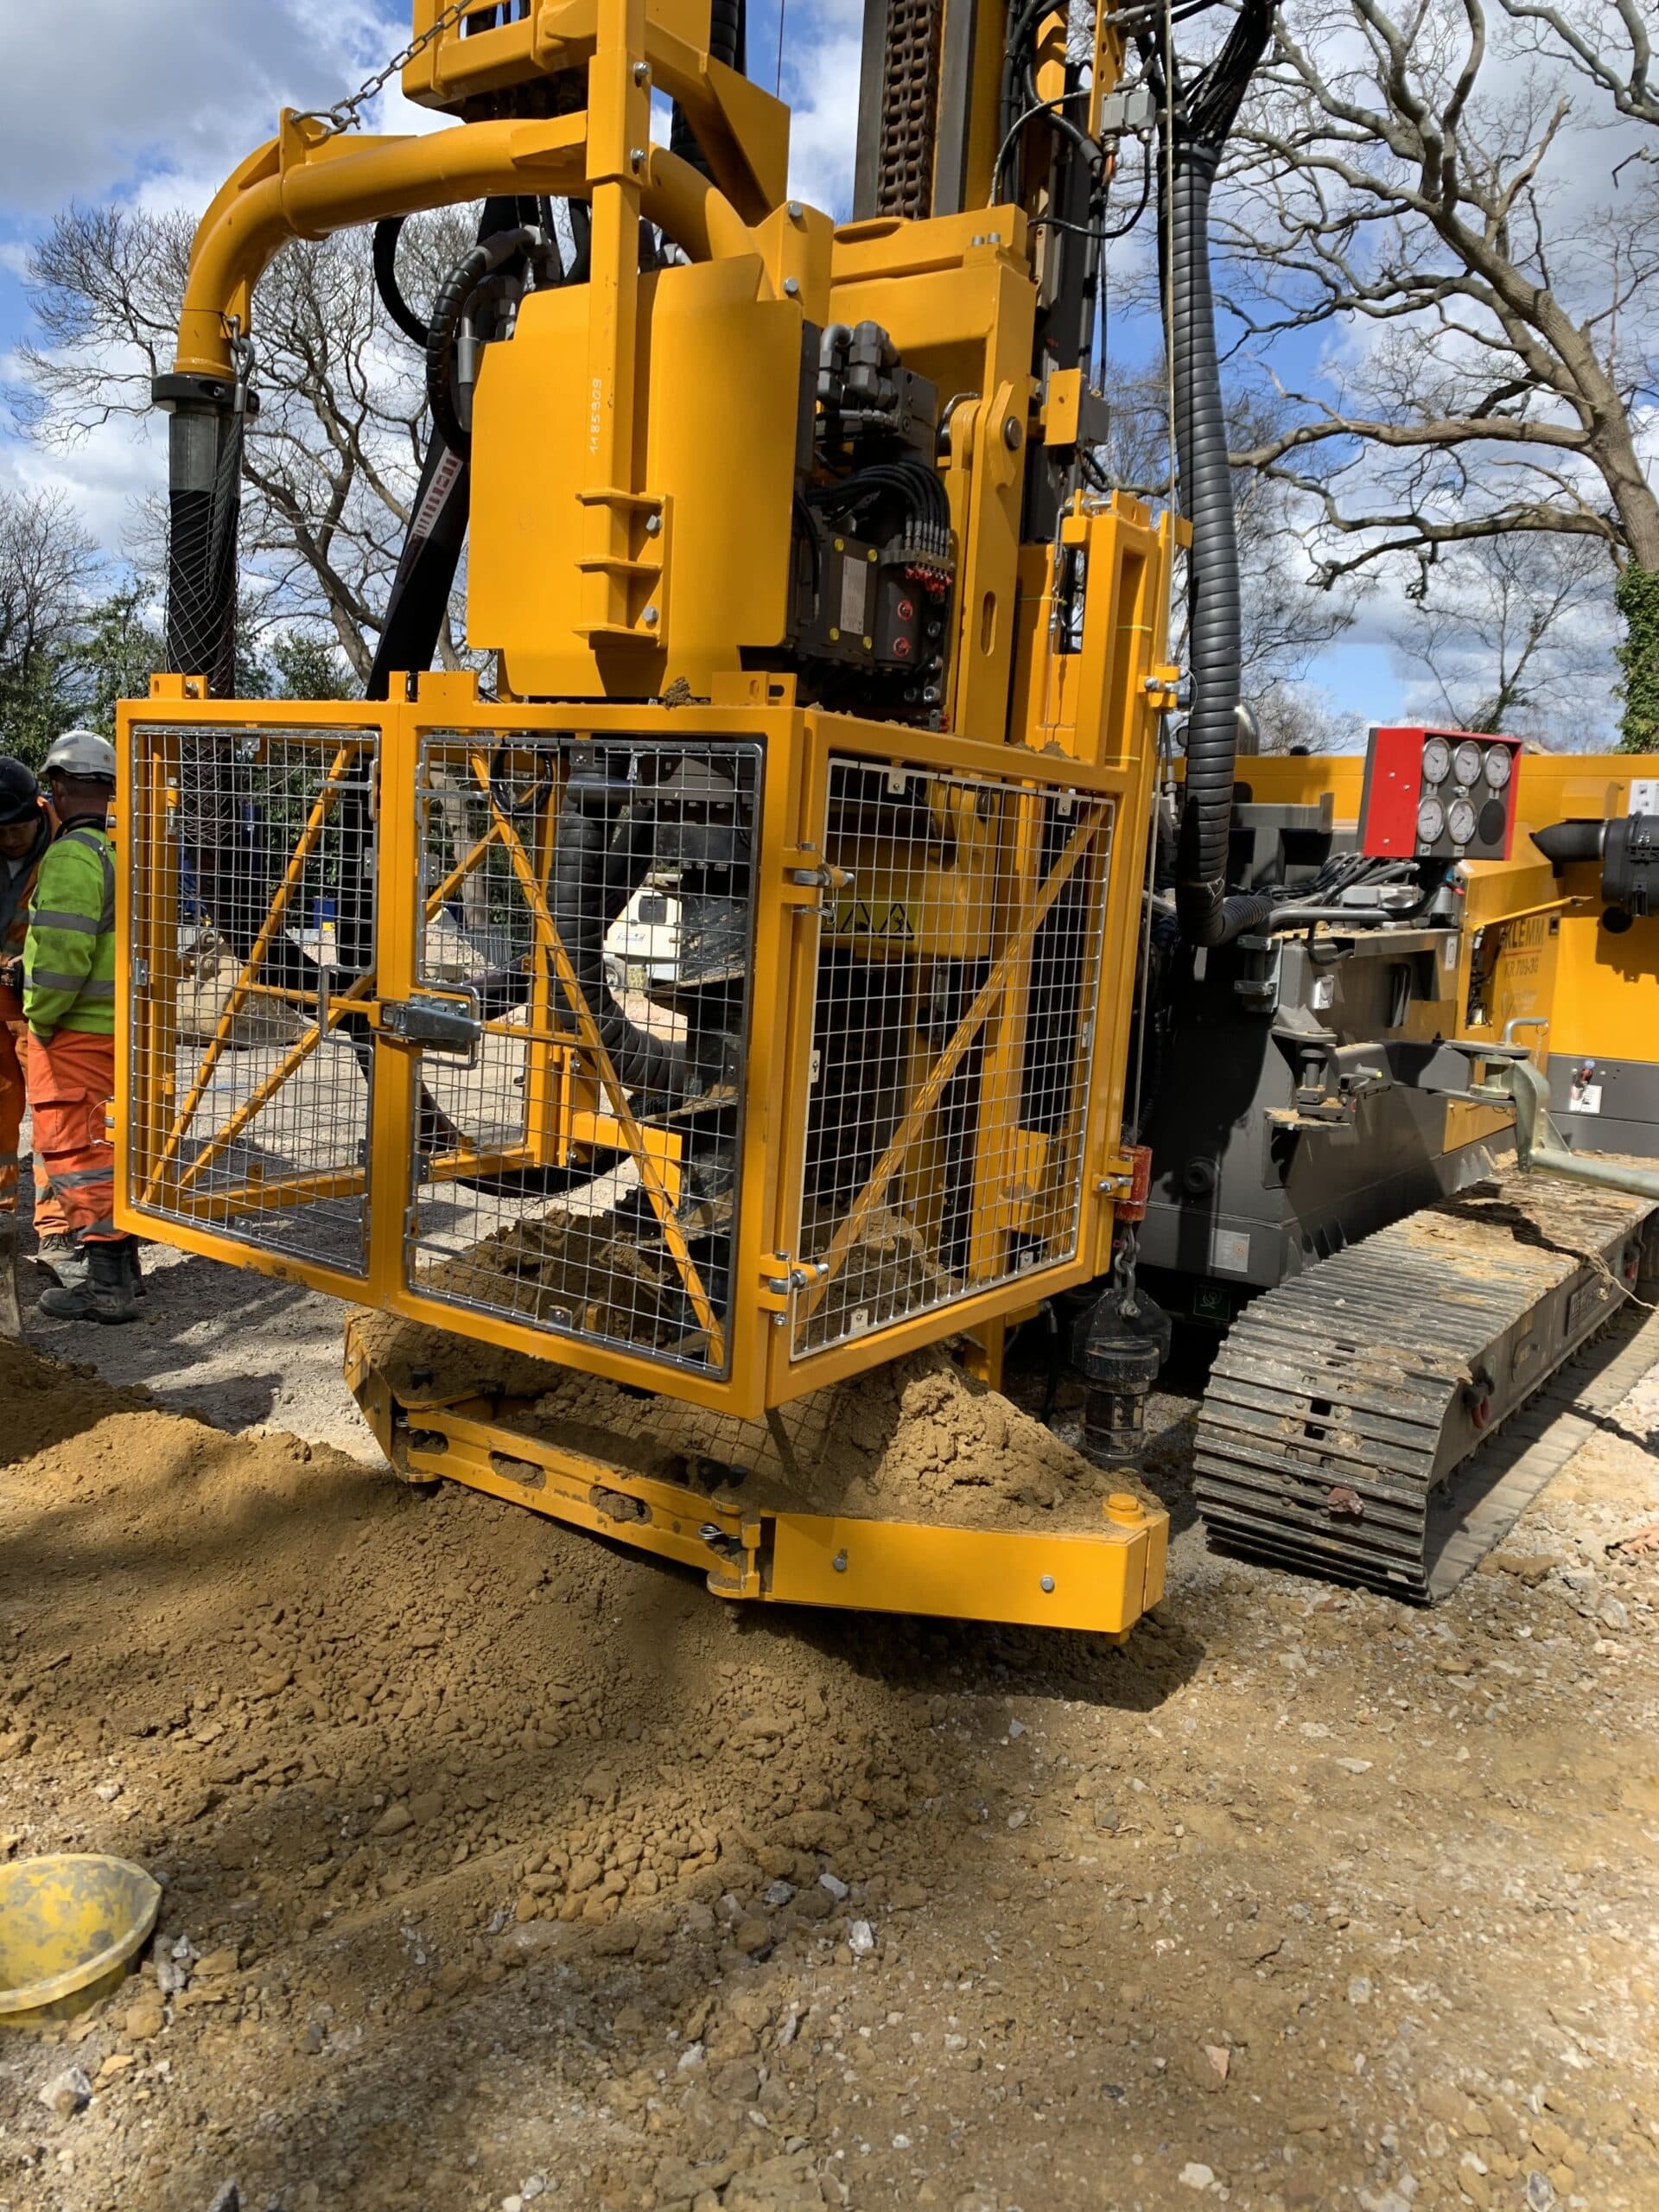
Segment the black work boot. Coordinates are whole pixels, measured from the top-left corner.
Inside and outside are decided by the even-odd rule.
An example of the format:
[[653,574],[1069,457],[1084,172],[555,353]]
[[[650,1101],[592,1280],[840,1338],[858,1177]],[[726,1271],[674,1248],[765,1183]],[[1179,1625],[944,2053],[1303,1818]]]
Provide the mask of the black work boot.
[[70,1289],[85,1280],[87,1265],[85,1249],[67,1234],[54,1234],[40,1237],[35,1256],[35,1264],[60,1287]]
[[93,1241],[85,1246],[88,1270],[83,1281],[73,1287],[54,1288],[44,1293],[37,1304],[40,1313],[54,1319],[88,1320],[105,1325],[134,1322],[138,1319],[126,1237],[113,1241]]

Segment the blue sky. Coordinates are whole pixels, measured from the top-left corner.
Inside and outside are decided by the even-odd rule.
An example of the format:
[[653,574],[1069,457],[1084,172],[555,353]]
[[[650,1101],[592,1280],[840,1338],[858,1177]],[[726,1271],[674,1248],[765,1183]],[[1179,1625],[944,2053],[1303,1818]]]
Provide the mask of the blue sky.
[[[0,84],[0,359],[29,325],[22,267],[29,240],[68,201],[129,200],[199,208],[240,156],[270,133],[280,105],[326,105],[352,89],[407,37],[407,12],[385,0],[75,0],[73,36],[65,36],[66,11],[41,6],[10,10],[6,70]],[[855,133],[861,0],[786,0],[782,91],[794,108],[792,186],[801,195],[841,215],[847,212]],[[118,554],[133,502],[160,485],[163,451],[156,436],[112,429],[76,452],[48,454],[26,443],[0,415],[0,483],[62,484],[111,554]],[[1354,628],[1310,673],[1338,709],[1384,721],[1400,713],[1403,679],[1387,642],[1398,606],[1394,593],[1370,594]],[[754,0],[750,22],[750,73],[770,90],[778,67],[779,0]],[[420,120],[392,91],[369,118],[372,126],[396,129]],[[1310,340],[1281,358],[1287,382],[1319,368]],[[1132,238],[1119,254],[1141,252],[1145,242]]]

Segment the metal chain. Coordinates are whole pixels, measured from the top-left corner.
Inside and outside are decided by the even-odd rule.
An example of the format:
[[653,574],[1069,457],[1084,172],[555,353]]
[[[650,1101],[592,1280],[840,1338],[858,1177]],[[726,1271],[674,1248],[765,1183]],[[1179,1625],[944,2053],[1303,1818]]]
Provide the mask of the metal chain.
[[356,92],[331,108],[305,111],[299,119],[325,124],[324,140],[347,132],[361,124],[361,111],[397,75],[467,15],[479,11],[481,0],[452,0],[430,25],[364,83]]

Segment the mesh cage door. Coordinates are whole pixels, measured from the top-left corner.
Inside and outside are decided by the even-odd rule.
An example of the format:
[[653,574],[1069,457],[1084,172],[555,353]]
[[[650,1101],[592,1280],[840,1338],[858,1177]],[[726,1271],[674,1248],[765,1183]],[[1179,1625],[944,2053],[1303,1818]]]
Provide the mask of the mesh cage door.
[[367,1268],[367,1166],[374,1062],[367,1007],[374,995],[378,732],[354,728],[134,725],[130,839],[127,1203],[141,1216],[213,1231],[229,1243],[281,1255],[359,1280]]
[[758,747],[728,738],[686,739],[518,733],[431,734],[423,742],[416,795],[422,905],[416,964],[422,1021],[464,996],[474,1008],[474,1034],[420,1050],[411,1199],[404,1232],[404,1281],[420,1297],[704,1375],[729,1373],[761,763]]
[[1111,799],[1070,787],[831,755],[819,844],[839,883],[821,916],[814,998],[811,1074],[801,1187],[800,1250],[810,1277],[794,1298],[790,1350],[796,1359],[890,1328],[1077,1258],[1083,1221],[1083,1168],[1113,823]]

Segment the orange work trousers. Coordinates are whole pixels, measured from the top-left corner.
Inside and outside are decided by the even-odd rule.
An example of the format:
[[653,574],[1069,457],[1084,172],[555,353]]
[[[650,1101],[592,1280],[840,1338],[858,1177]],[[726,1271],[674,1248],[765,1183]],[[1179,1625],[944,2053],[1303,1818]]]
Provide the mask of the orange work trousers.
[[34,1143],[73,1235],[86,1242],[117,1241],[121,1234],[114,1225],[114,1151],[107,1138],[107,1111],[114,1092],[114,1041],[112,1036],[60,1030],[46,1043],[32,1035],[28,1047],[28,1099],[33,1120]]
[[[21,1128],[27,1101],[27,1065],[30,1039],[22,1020],[10,1022],[0,1014],[0,1217],[16,1212],[19,1186]],[[67,1222],[37,1152],[33,1161],[34,1222],[37,1237],[68,1234]]]

